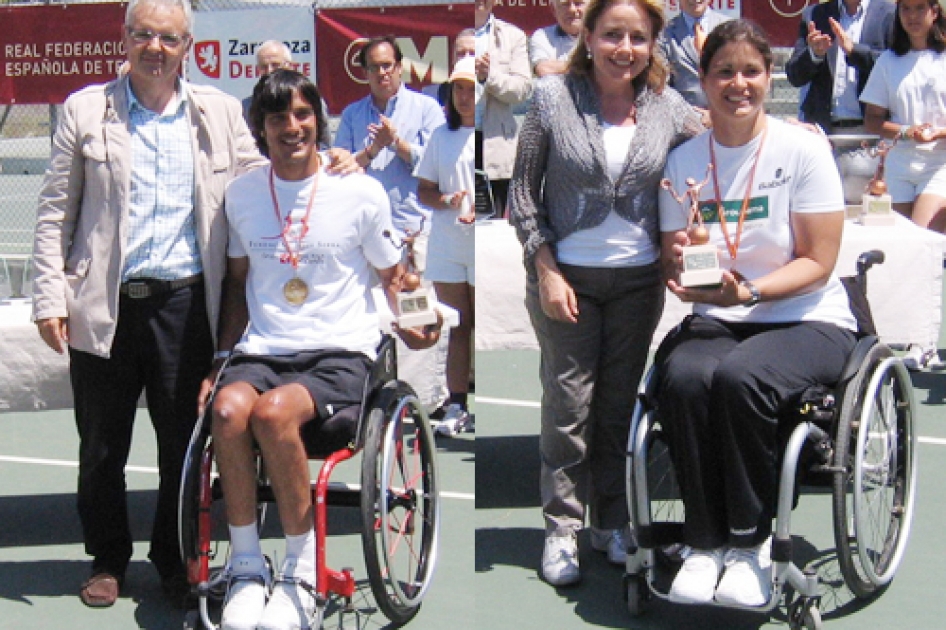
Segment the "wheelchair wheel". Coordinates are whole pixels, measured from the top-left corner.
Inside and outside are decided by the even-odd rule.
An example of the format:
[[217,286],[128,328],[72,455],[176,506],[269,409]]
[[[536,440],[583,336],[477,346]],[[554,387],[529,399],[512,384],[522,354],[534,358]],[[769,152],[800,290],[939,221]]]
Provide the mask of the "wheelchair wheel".
[[209,480],[210,471],[207,467],[211,464],[209,455],[205,457],[210,440],[210,427],[209,418],[199,418],[194,429],[185,455],[178,504],[178,529],[181,556],[189,572],[201,560],[201,527],[205,527],[205,540],[209,542],[209,514],[204,522],[199,516],[209,508],[210,497],[203,497],[207,504],[201,509],[203,481]]
[[840,568],[849,588],[859,598],[870,597],[890,583],[897,569],[906,545],[912,520],[915,486],[915,440],[912,387],[909,375],[901,363],[885,345],[877,344],[870,350],[859,371],[846,389],[837,429],[833,491],[834,531]]
[[363,520],[363,544],[369,581],[378,606],[391,621],[399,625],[407,622],[415,615],[429,586],[436,563],[440,521],[440,507],[433,436],[425,413],[412,389],[406,383],[392,382],[385,385],[369,414],[364,452],[361,505]]
[[651,523],[683,523],[685,514],[681,491],[678,484],[667,444],[663,432],[658,426],[647,435],[647,486],[650,499]]

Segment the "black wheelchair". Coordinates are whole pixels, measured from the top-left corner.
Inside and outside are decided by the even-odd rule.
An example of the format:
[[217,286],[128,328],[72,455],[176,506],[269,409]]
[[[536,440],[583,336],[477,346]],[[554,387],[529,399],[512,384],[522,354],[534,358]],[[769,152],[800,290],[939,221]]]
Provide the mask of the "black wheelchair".
[[[747,609],[770,613],[785,595],[790,628],[821,629],[819,578],[814,570],[803,570],[792,562],[791,516],[799,484],[829,486],[832,497],[833,529],[838,563],[846,585],[859,600],[877,596],[892,581],[907,545],[914,509],[916,468],[913,390],[910,377],[902,362],[876,336],[866,299],[866,271],[874,264],[883,263],[884,253],[876,250],[859,256],[856,276],[843,279],[860,327],[859,339],[836,387],[810,388],[800,406],[790,411],[791,420],[781,463],[775,525],[772,542],[772,595],[764,607]],[[629,508],[637,539],[638,549],[629,550],[624,579],[628,612],[635,617],[643,612],[652,597],[665,599],[679,564],[685,511],[655,404],[657,379],[652,366],[640,386],[631,426],[627,456],[626,480]],[[798,595],[790,602],[789,586]]]
[[[308,627],[321,628],[330,600],[338,601],[340,615],[359,612],[351,604],[357,585],[352,568],[333,570],[326,564],[327,508],[331,505],[360,507],[362,544],[370,589],[381,612],[397,626],[414,618],[430,585],[437,560],[440,525],[440,503],[434,439],[426,412],[409,384],[397,379],[395,338],[385,334],[364,388],[361,405],[344,409],[321,423],[311,422],[303,426],[303,438],[309,458],[324,460],[317,476],[311,483],[316,541],[316,580],[313,591],[317,606]],[[228,547],[216,534],[223,516],[214,513],[213,504],[224,496],[214,469],[209,405],[193,431],[185,461],[179,499],[180,548],[198,608],[186,614],[185,628],[216,628],[220,605],[226,596]],[[336,465],[354,457],[361,452],[361,485],[329,482]],[[267,504],[275,501],[261,456],[257,455],[258,524],[262,528]]]

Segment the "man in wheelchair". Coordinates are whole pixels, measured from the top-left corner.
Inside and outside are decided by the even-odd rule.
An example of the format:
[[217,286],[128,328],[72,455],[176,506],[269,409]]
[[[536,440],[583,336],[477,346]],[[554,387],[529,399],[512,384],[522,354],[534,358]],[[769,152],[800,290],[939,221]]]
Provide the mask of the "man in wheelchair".
[[685,190],[687,178],[704,172],[711,163],[713,185],[703,188],[700,210],[725,270],[718,286],[684,288],[678,275],[688,241],[686,212],[667,190],[660,191],[662,254],[670,290],[682,300],[695,303],[694,314],[669,334],[656,355],[657,408],[685,505],[684,541],[690,550],[670,589],[669,600],[694,604],[715,602],[736,606],[762,606],[770,600],[770,538],[777,497],[780,413],[793,404],[810,385],[836,383],[856,342],[856,325],[844,288],[833,272],[840,245],[844,219],[842,187],[828,145],[781,121],[766,116],[763,105],[772,70],[772,51],[760,30],[739,19],[713,30],[703,51],[702,83],[712,110],[713,129],[674,150],[667,163],[667,177],[675,190]]
[[[306,628],[315,605],[311,585],[315,583],[313,514],[307,455],[299,430],[305,423],[323,422],[341,409],[358,404],[380,339],[378,320],[369,292],[376,271],[394,311],[401,275],[400,251],[392,242],[388,196],[376,181],[364,175],[336,176],[327,173],[317,146],[326,122],[318,90],[305,76],[290,70],[278,70],[256,84],[250,110],[256,142],[272,163],[233,181],[225,194],[230,236],[217,359],[201,393],[200,408],[211,405],[213,441],[224,494],[231,542],[230,583],[220,625],[224,630]],[[257,447],[272,485],[287,543],[284,560],[272,585],[257,532]],[[439,338],[439,325],[422,329],[396,330],[409,347],[429,347]],[[219,373],[231,350],[228,367]]]

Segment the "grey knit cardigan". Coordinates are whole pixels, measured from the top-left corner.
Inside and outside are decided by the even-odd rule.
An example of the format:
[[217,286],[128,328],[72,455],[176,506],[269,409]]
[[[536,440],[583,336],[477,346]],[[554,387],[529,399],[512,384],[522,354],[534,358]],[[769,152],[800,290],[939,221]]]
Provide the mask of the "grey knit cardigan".
[[516,161],[510,187],[510,219],[523,246],[527,272],[534,277],[534,255],[541,244],[548,243],[554,249],[556,242],[579,230],[599,226],[611,211],[644,229],[653,242],[659,246],[657,195],[667,156],[671,149],[704,130],[700,116],[676,91],[668,87],[659,94],[648,88],[643,89],[637,99],[637,127],[620,177],[613,182],[608,171],[602,133],[599,100],[588,77],[567,74],[547,76],[536,82],[532,103],[520,131]]

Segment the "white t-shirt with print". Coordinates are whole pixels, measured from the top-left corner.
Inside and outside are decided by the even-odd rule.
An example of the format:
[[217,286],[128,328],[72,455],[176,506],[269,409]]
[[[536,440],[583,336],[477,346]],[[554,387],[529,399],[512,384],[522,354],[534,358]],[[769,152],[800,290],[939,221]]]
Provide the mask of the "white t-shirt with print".
[[[880,55],[876,62],[860,98],[862,102],[879,106],[889,111],[891,121],[903,125],[930,124],[934,127],[946,127],[946,53],[938,53],[932,50],[910,51],[900,57],[888,49]],[[924,150],[946,149],[946,139],[930,143],[920,144],[911,142],[894,148],[916,148]]]
[[[372,268],[388,268],[400,261],[401,253],[389,239],[392,232],[388,195],[376,180],[366,175],[337,176],[320,171],[307,232],[300,249],[297,244],[315,176],[299,181],[285,181],[273,178],[280,214],[278,218],[274,209],[269,185],[270,167],[256,169],[233,180],[227,188],[225,204],[230,233],[228,256],[235,258],[250,256],[250,268],[245,291],[251,325],[237,346],[238,350],[252,354],[289,354],[305,350],[338,349],[361,352],[374,359],[380,338],[379,321],[369,289],[378,279]],[[291,212],[291,226],[288,240],[292,250],[301,253],[297,276],[307,283],[309,294],[301,305],[290,304],[283,293],[284,285],[295,275],[291,263],[279,260],[287,250],[281,236],[287,212]]]
[[[716,211],[715,190],[712,176],[702,188],[700,198],[704,221],[710,233],[710,242],[720,250],[720,263],[723,268],[735,269],[750,281],[771,273],[793,259],[793,239],[790,224],[791,213],[843,212],[844,202],[841,181],[829,146],[818,137],[799,127],[768,117],[768,127],[755,175],[736,262],[730,257]],[[716,143],[709,131],[674,149],[669,156],[665,174],[678,194],[687,191],[685,179],[691,177],[699,183],[705,179],[710,161],[709,142],[713,142],[723,203],[726,208],[727,229],[731,240],[735,240],[739,215],[751,171],[763,134],[744,146],[731,148]],[[727,308],[697,303],[693,311],[726,321],[764,322],[823,321],[856,330],[845,290],[836,275],[832,274],[826,286],[809,293],[773,301],[765,301],[753,307],[736,306]],[[661,232],[673,232],[686,228],[688,211],[668,191],[661,188],[659,198]]]

